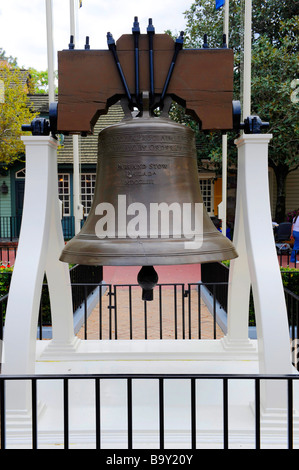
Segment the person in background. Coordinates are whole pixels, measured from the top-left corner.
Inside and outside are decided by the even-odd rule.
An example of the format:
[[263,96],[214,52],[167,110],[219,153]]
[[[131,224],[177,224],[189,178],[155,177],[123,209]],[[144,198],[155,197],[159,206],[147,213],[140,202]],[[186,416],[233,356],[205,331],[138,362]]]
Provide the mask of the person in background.
[[226,235],[226,237],[230,239],[231,241],[232,239],[232,226],[230,222],[227,222]]
[[291,236],[294,240],[294,244],[291,255],[290,261],[293,262],[299,263],[299,259],[297,260],[296,261],[296,256],[297,252],[299,255],[299,208],[292,222]]

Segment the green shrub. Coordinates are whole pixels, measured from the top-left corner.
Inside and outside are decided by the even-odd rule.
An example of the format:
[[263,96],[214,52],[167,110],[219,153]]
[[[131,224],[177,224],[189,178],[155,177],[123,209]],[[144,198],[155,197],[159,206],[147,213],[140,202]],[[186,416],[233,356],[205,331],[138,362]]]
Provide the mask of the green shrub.
[[285,268],[281,268],[281,273],[282,277],[283,285],[295,294],[299,296],[299,269],[287,267]]
[[[287,267],[280,267],[283,285],[285,287],[295,294],[299,296],[299,269]],[[250,293],[249,310],[249,326],[255,326],[255,316],[254,301],[253,299],[252,288]],[[229,267],[230,261],[224,261],[222,262],[225,266]]]
[[[13,267],[1,265],[0,268],[0,299],[8,294],[13,270]],[[42,317],[42,325],[51,325],[51,315],[49,295],[48,289],[47,285],[44,285],[43,284],[41,297]],[[6,306],[5,303],[2,311],[4,316],[5,317]],[[44,280],[44,284],[46,283],[46,277]]]
[[8,293],[10,284],[11,277],[13,269],[13,268],[8,265],[8,266],[1,265],[0,268],[0,298],[4,296]]

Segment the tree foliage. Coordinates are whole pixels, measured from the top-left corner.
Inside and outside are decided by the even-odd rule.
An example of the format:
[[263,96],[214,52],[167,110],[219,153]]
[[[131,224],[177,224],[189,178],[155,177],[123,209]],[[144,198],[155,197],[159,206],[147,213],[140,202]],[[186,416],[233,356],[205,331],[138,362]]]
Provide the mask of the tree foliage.
[[2,48],[0,48],[0,61],[4,61],[8,63],[9,65],[17,67],[17,59],[11,56],[7,56],[7,55],[4,49]]
[[271,38],[265,35],[261,36],[256,43],[253,51],[252,68],[252,90],[253,100],[252,107],[255,113],[261,116],[271,124],[268,130],[273,136],[269,146],[269,166],[274,169],[277,185],[277,198],[275,219],[279,222],[285,220],[286,181],[287,175],[299,167],[299,105],[291,100],[292,89],[291,84],[296,75],[298,68],[298,43],[294,38],[294,32],[298,27],[298,17],[281,24],[282,35],[278,44],[273,45]]
[[[285,0],[255,0],[252,4],[252,69],[251,100],[252,114],[258,114],[263,121],[269,121],[270,125],[268,132],[273,134],[273,138],[269,147],[269,165],[273,168],[277,183],[277,195],[276,215],[277,223],[285,218],[285,184],[288,173],[298,168],[299,163],[298,146],[299,141],[298,124],[298,103],[293,102],[290,98],[292,91],[291,83],[295,79],[298,72],[298,37],[299,13],[298,3]],[[187,22],[185,33],[185,48],[202,47],[204,34],[207,34],[209,47],[221,47],[223,30],[223,8],[216,11],[214,2],[209,0],[195,0],[185,15]],[[242,100],[243,29],[244,7],[244,1],[236,0],[229,0],[229,47],[234,50],[235,63],[234,74],[234,99]],[[221,137],[218,132],[205,135],[197,131],[198,153],[200,163],[207,158],[220,170],[222,153],[221,148]],[[228,161],[231,166],[236,164],[236,151],[233,141],[235,135],[228,133]],[[189,117],[184,116],[182,111],[175,107],[173,111],[174,118],[192,126]]]
[[0,80],[3,93],[0,105],[0,165],[6,166],[12,163],[20,157],[20,154],[24,153],[24,145],[21,139],[21,135],[23,135],[22,128],[22,124],[29,124],[36,115],[29,107],[27,95],[28,91],[28,85],[26,80],[24,80],[24,71],[9,65],[4,65],[0,71]]
[[[37,94],[47,94],[48,92],[48,71],[39,71],[33,68],[30,68],[29,73],[30,71],[30,79],[31,87],[34,93]],[[58,76],[58,72],[56,70],[55,72],[55,79],[57,80]],[[55,92],[57,93],[58,91],[57,86]]]
[[[0,165],[5,168],[23,156],[24,152],[24,145],[21,139],[21,135],[27,134],[22,131],[22,125],[30,123],[38,114],[32,108],[28,99],[28,94],[44,94],[48,93],[48,71],[38,71],[32,68],[27,71],[20,69],[17,64],[17,59],[7,55],[4,50],[0,48],[0,144]],[[55,76],[57,77],[57,71]]]

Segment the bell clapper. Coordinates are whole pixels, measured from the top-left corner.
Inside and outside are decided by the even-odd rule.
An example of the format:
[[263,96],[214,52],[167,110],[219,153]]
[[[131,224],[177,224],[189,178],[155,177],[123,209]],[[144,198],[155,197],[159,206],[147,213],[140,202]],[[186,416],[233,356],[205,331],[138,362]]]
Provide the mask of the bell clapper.
[[137,278],[138,283],[142,289],[142,300],[147,301],[152,301],[153,299],[153,290],[156,285],[157,285],[158,281],[158,275],[156,271],[153,266],[143,266],[139,272]]

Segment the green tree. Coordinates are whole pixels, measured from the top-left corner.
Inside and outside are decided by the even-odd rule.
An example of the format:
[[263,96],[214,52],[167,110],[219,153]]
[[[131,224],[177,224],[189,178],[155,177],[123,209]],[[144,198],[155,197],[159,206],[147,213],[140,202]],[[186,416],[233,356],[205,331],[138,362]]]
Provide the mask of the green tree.
[[0,61],[4,61],[13,66],[17,67],[17,59],[11,56],[7,56],[5,50],[2,48],[0,48]]
[[17,160],[24,151],[24,145],[20,137],[23,135],[22,128],[22,124],[29,124],[36,115],[30,108],[28,104],[28,86],[24,71],[9,65],[4,65],[0,71],[0,82],[2,91],[0,105],[0,164],[5,167]]
[[[285,0],[255,0],[253,4],[252,19],[252,113],[260,116],[262,120],[271,122],[268,132],[274,134],[269,149],[269,164],[273,169],[276,177],[277,187],[276,220],[279,222],[285,219],[285,188],[286,178],[288,174],[298,168],[299,161],[298,152],[298,104],[291,101],[290,96],[292,91],[291,84],[298,70],[298,3]],[[215,11],[215,3],[209,0],[196,0],[185,14],[187,22],[185,33],[185,47],[189,48],[202,46],[204,34],[207,34],[209,47],[220,47],[222,42],[223,26],[223,9]],[[229,23],[229,47],[234,50],[235,61],[234,76],[234,98],[242,100],[241,78],[242,80],[243,14],[244,1],[236,0],[230,0],[229,5],[230,16]],[[197,132],[197,139],[199,151],[199,157],[210,158],[212,163],[219,169],[221,168],[221,137],[218,132],[207,135]],[[232,142],[234,137],[233,133],[228,133],[229,144],[228,149],[229,165],[236,165],[236,151]],[[183,116],[181,111],[176,109],[172,112],[176,120],[184,120],[190,125],[190,119]]]
[[[48,92],[48,71],[38,71],[34,68],[30,68],[29,73],[30,71],[30,82],[32,90],[31,92],[37,94],[47,94]],[[58,78],[58,73],[59,72],[55,71],[55,80],[59,79]],[[55,92],[57,93],[58,91],[57,86]]]
[[[291,82],[295,78],[298,67],[298,56],[296,52],[296,42],[288,35],[284,35],[280,40],[279,46],[273,44],[268,36],[262,35],[256,43],[253,50],[252,63],[252,108],[254,112],[270,123],[268,131],[273,137],[269,145],[269,166],[274,170],[277,186],[277,196],[275,216],[276,222],[285,221],[286,211],[286,179],[289,173],[299,168],[299,109],[298,104],[291,101]],[[293,31],[294,20],[290,20],[282,25],[282,30]]]

